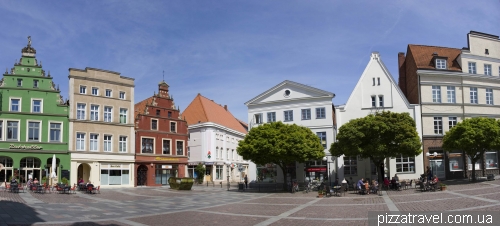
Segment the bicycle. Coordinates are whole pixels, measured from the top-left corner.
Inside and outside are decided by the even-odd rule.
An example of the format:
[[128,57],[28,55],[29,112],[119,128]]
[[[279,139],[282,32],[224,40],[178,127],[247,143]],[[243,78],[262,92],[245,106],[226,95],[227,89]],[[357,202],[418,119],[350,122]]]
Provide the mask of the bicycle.
[[304,186],[304,188],[303,192],[306,193],[310,192],[312,191],[312,187],[311,183],[307,182],[306,183]]
[[298,192],[299,191],[299,187],[297,182],[293,182],[292,191],[292,193]]

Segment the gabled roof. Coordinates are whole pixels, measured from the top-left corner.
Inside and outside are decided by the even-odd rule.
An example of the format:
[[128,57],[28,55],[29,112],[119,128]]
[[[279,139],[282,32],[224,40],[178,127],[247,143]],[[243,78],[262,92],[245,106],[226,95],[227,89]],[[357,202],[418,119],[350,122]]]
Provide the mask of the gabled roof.
[[461,54],[461,49],[444,47],[418,45],[408,44],[407,56],[410,51],[416,64],[417,69],[436,69],[433,61],[434,53],[437,53],[437,57],[447,57],[447,70],[456,71],[462,71],[462,70],[457,60],[458,56]]
[[152,96],[146,99],[141,101],[134,105],[135,110],[134,113],[134,119],[136,119],[138,115],[139,114],[143,114],[147,104],[151,104],[151,101],[152,103],[154,97]]
[[308,90],[328,96],[335,97],[335,94],[330,92],[326,91],[316,88],[310,86],[295,82],[287,80],[286,80],[282,82],[264,92],[253,98],[245,103],[247,106],[258,99],[271,93],[277,89],[283,86],[288,84],[293,86],[300,87],[300,88]]
[[238,119],[235,118],[227,109],[227,107],[224,107],[205,97],[200,94],[198,94],[185,110],[182,114],[185,119],[189,125],[193,125],[199,123],[211,122],[242,133],[247,134],[247,130],[243,126]]

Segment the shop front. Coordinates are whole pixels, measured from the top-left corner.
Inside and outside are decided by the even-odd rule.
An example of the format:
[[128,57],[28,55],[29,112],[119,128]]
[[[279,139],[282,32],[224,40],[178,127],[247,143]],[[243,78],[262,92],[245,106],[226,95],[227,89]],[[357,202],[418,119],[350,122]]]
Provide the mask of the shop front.
[[134,164],[133,155],[125,155],[121,156],[115,155],[93,155],[90,153],[71,153],[71,184],[75,184],[81,178],[85,183],[89,182],[96,186],[107,187],[129,187],[133,186],[134,170]]
[[322,181],[325,179],[326,181],[328,178],[327,171],[327,167],[308,167],[304,169],[306,178],[307,181],[311,181],[315,180]]
[[135,179],[135,186],[162,186],[169,185],[167,180],[171,177],[186,177],[185,173],[187,162],[187,158],[183,157],[171,157],[151,156],[147,156],[137,155],[136,157],[135,168],[137,177]]
[[49,175],[54,170],[58,176],[51,181],[59,181],[64,177],[69,180],[70,179],[69,170],[63,167],[69,167],[69,155],[66,153],[56,153],[56,166],[52,165],[53,154],[27,153],[0,152],[0,163],[4,166],[0,173],[0,182],[9,182],[14,176],[20,183],[25,183],[30,179],[35,179],[35,178],[43,183],[51,183]]

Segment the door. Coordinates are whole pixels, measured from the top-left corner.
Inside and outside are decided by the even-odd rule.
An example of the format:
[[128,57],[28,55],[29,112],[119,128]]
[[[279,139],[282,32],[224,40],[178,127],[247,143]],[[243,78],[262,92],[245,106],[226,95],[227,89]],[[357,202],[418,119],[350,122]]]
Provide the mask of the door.
[[137,174],[137,186],[145,186],[147,181],[147,167],[143,165],[142,165],[138,167]]
[[445,179],[445,169],[444,164],[442,159],[431,159],[430,162],[431,169],[433,174],[438,176],[437,177],[440,179]]

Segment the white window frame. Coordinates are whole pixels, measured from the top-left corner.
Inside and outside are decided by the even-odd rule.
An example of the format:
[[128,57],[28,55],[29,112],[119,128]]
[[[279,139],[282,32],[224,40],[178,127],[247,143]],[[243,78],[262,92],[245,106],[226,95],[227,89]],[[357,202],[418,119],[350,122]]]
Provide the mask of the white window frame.
[[[170,122],[170,132],[173,133],[177,133],[177,122]],[[175,126],[174,129],[175,127],[175,131],[172,131],[172,124],[176,125]]]
[[3,141],[5,137],[4,129],[4,125],[6,125],[2,122],[4,122],[4,120],[0,120],[0,141]]
[[441,86],[433,85],[432,88],[432,102],[435,103],[441,103]]
[[[172,139],[167,139],[163,138],[162,141],[162,145],[161,143],[162,147],[162,154],[165,155],[172,155]],[[168,146],[169,150],[169,154],[165,154],[164,151],[164,141],[165,141],[168,140],[169,142],[169,148]]]
[[434,134],[438,134],[441,135],[443,134],[443,130],[442,117],[433,117],[434,121],[433,119],[434,127]]
[[95,96],[98,96],[99,94],[99,88],[97,87],[91,87],[91,94]]
[[268,124],[270,122],[276,122],[276,112],[267,112],[267,120]]
[[470,103],[473,104],[478,104],[478,91],[477,87],[470,87]]
[[[85,151],[86,139],[86,133],[84,132],[76,132],[76,137],[75,135],[76,140],[75,145],[75,150],[80,151]],[[83,135],[83,138],[80,138],[77,136],[82,135]],[[81,142],[81,146],[79,149],[79,142]]]
[[468,62],[468,73],[471,74],[475,74],[477,73],[477,69],[476,64],[475,62]]
[[263,114],[261,113],[258,113],[254,114],[255,123],[258,124],[262,124],[263,122]]
[[[344,162],[344,174],[347,175],[352,176],[356,176],[358,171],[357,169],[358,164],[358,160],[356,156],[344,156],[343,158]],[[348,181],[351,183],[355,183],[355,181]],[[349,170],[345,170],[347,168],[349,168]],[[351,163],[355,162],[354,163],[354,164]],[[356,170],[353,170],[354,169]]]
[[[3,121],[7,122],[5,124],[5,140],[8,141],[20,141],[20,120],[7,120],[9,119]],[[9,128],[8,123],[10,122],[17,122],[17,133],[14,135],[16,135],[16,139],[8,139],[8,130]]]
[[22,87],[23,81],[23,79],[19,78],[17,80],[17,87]]
[[[90,120],[93,121],[99,121],[99,105],[93,104],[91,104],[90,113]],[[94,109],[95,108],[97,109]]]
[[492,74],[492,65],[490,64],[484,64],[484,75],[486,75],[491,76]]
[[377,85],[380,86],[380,77],[377,77]]
[[[151,130],[157,130],[155,131],[159,130],[159,120],[157,119],[151,119],[150,122],[150,126]],[[153,128],[153,124],[154,120],[156,123],[156,128]]]
[[488,105],[492,105],[494,104],[493,99],[494,95],[493,94],[493,89],[489,88],[486,88],[486,104]]
[[376,84],[376,78],[374,77],[372,78],[373,82],[373,85],[371,86],[375,86]]
[[[184,144],[185,146],[184,140],[176,140],[176,151],[175,155],[178,156],[183,156],[185,155],[185,151]],[[178,154],[179,152],[178,142],[182,142],[182,147],[181,145],[182,150],[182,154],[180,155]]]
[[[126,108],[122,108],[118,109],[120,110],[120,123],[123,124],[127,124],[128,120],[127,122],[128,118],[127,120],[128,116],[127,118],[128,114],[127,116],[128,112],[128,109]],[[126,118],[125,119],[124,122],[122,122],[122,117]],[[122,110],[126,111],[123,114]]]
[[456,103],[456,97],[455,86],[447,86],[447,99],[448,103]]
[[316,119],[325,119],[326,117],[326,111],[325,107],[318,107],[320,108],[316,108]]
[[[40,120],[27,120],[26,123],[26,142],[41,142],[42,140],[42,121]],[[30,122],[38,123],[38,140],[29,140],[30,130],[29,124],[32,123]]]
[[119,99],[125,100],[126,99],[126,95],[124,91],[120,91],[119,94]]
[[216,176],[215,180],[223,180],[223,167],[225,166],[221,165],[216,165],[216,169],[214,170],[216,170],[215,175]]
[[119,147],[118,152],[123,153],[127,153],[127,141],[128,137],[126,136],[119,136]]
[[[155,148],[156,144],[155,146],[156,140],[155,142],[155,137],[153,137],[141,136],[140,142],[141,146],[140,145],[141,149],[141,151],[140,149],[141,154],[153,154],[157,153],[155,152]],[[143,139],[151,139],[153,140],[152,147],[152,153],[144,153],[143,150],[144,148],[143,143]]]
[[379,107],[384,107],[384,96],[382,95],[380,95],[378,96],[379,100]]
[[[99,150],[99,139],[100,135],[97,133],[89,133],[89,151],[96,152],[100,151]],[[94,136],[95,138],[92,137]]]
[[455,126],[456,126],[457,122],[458,122],[458,118],[453,116],[449,117],[448,118],[448,128],[449,130]]
[[[86,120],[86,105],[88,104],[84,103],[77,103],[76,106],[76,119],[79,120]],[[83,108],[81,109],[78,107],[83,106]],[[81,113],[80,116],[82,117],[79,117],[79,112]]]
[[87,87],[83,85],[80,85],[79,89],[79,93],[82,94],[86,94],[86,89]]
[[435,58],[436,68],[437,69],[447,69],[446,60],[447,59],[443,59],[437,58],[436,60]]
[[292,122],[293,120],[293,110],[285,110],[284,113],[284,122]]
[[[103,116],[104,116],[103,118],[104,122],[112,122],[113,108],[114,107],[108,106],[104,106],[103,112],[104,110]],[[106,109],[110,109],[109,113],[108,111],[107,113]]]
[[[64,133],[63,134],[64,125],[62,121],[48,121],[48,131],[47,142],[51,142],[54,143],[58,142],[62,142]],[[51,132],[52,128],[51,125],[53,124],[58,124],[60,125],[59,132],[59,139],[57,140],[51,140]]]
[[[9,111],[12,112],[21,112],[22,104],[22,98],[20,97],[9,97]],[[12,100],[19,100],[19,103],[17,107],[17,111],[13,111],[12,106],[13,108]]]
[[[43,99],[37,98],[31,98],[31,113],[43,113]],[[39,112],[35,112],[34,110],[35,104],[34,106],[34,101],[40,101],[40,107],[39,105],[40,110]]]
[[[415,157],[408,157],[400,156],[395,158],[397,159],[395,160],[396,164],[396,172],[399,173],[415,173],[416,171],[415,166],[416,168],[415,161]],[[408,169],[409,170],[405,171],[403,166],[406,164],[408,164]],[[398,169],[398,165],[401,165],[400,169],[399,167]],[[398,158],[401,161],[399,162],[398,163]],[[412,169],[414,170],[411,170]]]
[[[316,132],[316,134],[320,140],[320,142],[324,149],[325,149],[329,148],[327,146],[327,135],[326,131],[321,131],[323,132]],[[324,140],[321,139],[324,138]]]
[[106,89],[105,92],[105,97],[112,97],[112,90],[110,89]]
[[377,106],[376,103],[376,96],[372,95],[371,98],[371,107],[376,107]]
[[[103,137],[103,151],[106,152],[112,152],[113,148],[112,146],[113,140],[112,141],[113,136],[109,134],[104,134]],[[107,139],[108,138],[110,139]]]
[[301,120],[311,120],[311,109],[309,108],[305,109],[301,109]]
[[[485,154],[485,169],[489,170],[490,169],[497,169],[499,168],[498,163],[499,154],[500,154],[498,151],[486,151]],[[487,154],[491,153],[489,154],[493,153],[497,155],[496,156],[497,159],[489,159],[487,158]],[[496,164],[496,166],[491,167],[491,161],[488,160],[493,160],[493,164]]]
[[33,88],[39,88],[39,80],[38,79],[34,79],[33,82]]

